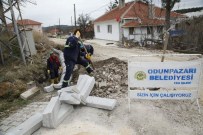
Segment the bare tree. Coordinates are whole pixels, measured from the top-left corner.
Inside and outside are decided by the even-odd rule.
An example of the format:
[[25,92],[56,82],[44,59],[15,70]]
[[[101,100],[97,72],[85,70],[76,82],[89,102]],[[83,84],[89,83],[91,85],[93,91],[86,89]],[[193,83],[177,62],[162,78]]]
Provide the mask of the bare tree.
[[106,9],[107,12],[110,11],[118,6],[118,1],[116,0],[114,2],[110,2],[107,10]]
[[2,23],[2,25],[4,25],[5,27],[6,23],[6,19],[4,14],[3,5],[2,1],[0,1],[0,19]]
[[176,3],[181,1],[179,0],[162,0],[162,6],[166,8],[166,13],[165,17],[166,25],[166,30],[170,28],[170,13],[175,4]]
[[84,35],[85,36],[87,32],[87,29],[91,22],[91,19],[89,15],[87,14],[80,14],[78,20],[77,18],[77,23],[79,26],[82,33],[82,35]]
[[[3,2],[4,1],[0,0],[0,22],[1,22],[3,26],[7,28],[7,24],[5,15],[4,10],[5,6],[4,8]],[[18,3],[22,5],[28,3],[35,4],[36,6],[36,2],[32,0],[14,0],[12,5],[14,5]]]

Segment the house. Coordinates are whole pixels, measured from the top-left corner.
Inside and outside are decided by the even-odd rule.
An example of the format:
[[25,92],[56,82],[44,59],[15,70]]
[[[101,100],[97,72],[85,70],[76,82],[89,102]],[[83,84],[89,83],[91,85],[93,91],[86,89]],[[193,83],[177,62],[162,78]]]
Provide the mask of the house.
[[48,35],[46,36],[56,38],[57,36],[61,36],[63,33],[63,32],[60,28],[56,26],[51,26],[53,27],[49,27],[46,31],[45,28],[43,31]]
[[[119,6],[108,12],[95,20],[94,23],[95,38],[116,41],[120,41],[124,38],[128,39],[128,40],[132,39],[136,41],[140,42],[147,38],[159,39],[159,36],[163,31],[164,26],[165,22],[165,14],[166,10],[162,8],[149,4],[140,0],[135,1],[131,2],[125,3],[125,0],[119,0]],[[178,21],[187,17],[183,15],[173,12],[171,12],[171,21]]]
[[60,29],[55,27],[53,27],[46,32],[53,35],[58,35],[56,34],[60,33]]
[[[17,23],[20,29],[24,29],[22,28],[27,29],[32,29],[33,31],[42,33],[43,32],[42,29],[41,25],[42,23],[32,20],[28,19],[21,19],[23,20],[18,20]],[[13,28],[12,25],[12,23],[11,23],[7,25],[9,26],[8,27],[11,29]]]

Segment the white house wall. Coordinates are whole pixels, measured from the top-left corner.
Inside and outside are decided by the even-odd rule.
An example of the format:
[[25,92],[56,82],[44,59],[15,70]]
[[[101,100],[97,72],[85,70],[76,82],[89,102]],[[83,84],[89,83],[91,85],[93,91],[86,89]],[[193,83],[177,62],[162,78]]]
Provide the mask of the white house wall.
[[[119,32],[120,34],[119,29],[119,23],[115,21],[108,21],[104,22],[100,22],[102,23],[98,22],[95,22],[94,25],[95,38],[98,39],[110,40],[115,41],[119,41],[119,35],[120,37]],[[112,25],[112,33],[108,33],[108,25]],[[97,26],[99,25],[100,27],[100,32],[97,31]]]
[[29,28],[34,29],[32,30],[38,32],[42,33],[42,29],[41,25],[26,25],[25,28]]
[[[124,28],[124,38],[125,36],[128,40],[133,39],[136,41],[139,41],[140,43],[140,41],[145,39],[146,38],[151,38],[151,34],[148,34],[147,36],[147,27],[142,27],[138,28],[134,28],[134,32],[135,34],[134,35],[130,35],[129,32],[129,28]],[[158,39],[159,37],[159,33],[157,33],[157,27],[154,27],[154,39]]]
[[42,27],[39,25],[33,25],[33,30],[37,31],[38,32],[42,32]]
[[128,40],[132,39],[136,41],[139,41],[144,40],[145,36],[146,38],[147,32],[147,28],[142,27],[140,28],[135,28],[134,31],[135,34],[133,35],[129,35],[129,28],[124,28],[124,38],[125,36]]

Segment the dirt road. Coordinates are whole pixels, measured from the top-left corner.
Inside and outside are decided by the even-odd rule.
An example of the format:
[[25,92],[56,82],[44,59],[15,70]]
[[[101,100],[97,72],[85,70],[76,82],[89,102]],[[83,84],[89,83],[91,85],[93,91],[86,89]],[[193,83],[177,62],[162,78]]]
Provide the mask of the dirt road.
[[[94,50],[93,61],[97,61],[107,59],[113,57],[115,57],[125,61],[127,61],[129,57],[133,55],[150,54],[156,53],[160,54],[162,52],[154,50],[149,51],[145,49],[141,49],[131,48],[132,49],[121,48],[115,45],[117,43],[115,42],[110,41],[96,40],[88,40],[84,42],[86,43],[84,44],[90,44],[94,46]],[[61,39],[51,38],[51,40],[58,44],[64,45],[65,41],[65,39]],[[114,44],[106,45],[106,44],[108,43],[112,43]]]
[[[70,117],[66,118],[63,122],[58,128],[54,129],[41,128],[33,135],[67,135],[65,134],[72,135],[203,135],[203,114],[199,114],[197,110],[197,106],[194,102],[188,101],[182,101],[160,100],[153,101],[149,100],[132,100],[131,105],[131,110],[132,111],[128,112],[127,98],[126,100],[127,93],[123,93],[123,95],[121,98],[117,98],[118,102],[116,108],[112,111],[106,111],[92,108],[88,107],[80,106],[75,107],[75,111],[71,115]],[[113,57],[116,57],[122,60],[127,61],[130,55],[141,54],[147,54],[160,53],[160,51],[150,51],[141,49],[137,49],[133,48],[131,49],[119,48],[115,46],[109,46],[99,45],[98,41],[89,41],[93,45],[95,49],[95,53],[93,61],[98,61]],[[152,59],[153,60],[161,60],[157,58]],[[65,40],[60,42],[64,44]]]

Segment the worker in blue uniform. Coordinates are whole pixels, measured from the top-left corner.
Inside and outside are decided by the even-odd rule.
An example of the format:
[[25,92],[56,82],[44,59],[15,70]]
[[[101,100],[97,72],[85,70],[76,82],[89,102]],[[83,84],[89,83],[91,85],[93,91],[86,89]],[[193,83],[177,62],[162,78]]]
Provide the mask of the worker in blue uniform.
[[92,56],[94,52],[94,49],[92,45],[88,45],[80,43],[81,44],[81,48],[80,46],[81,50],[80,52],[81,56],[86,56],[87,54],[91,56]]
[[89,65],[90,66],[92,67],[90,68],[94,68],[92,64],[93,64],[91,60],[91,58],[94,52],[94,49],[92,45],[88,45],[81,43],[83,42],[78,42],[81,44],[80,48],[81,48],[80,52],[81,58],[85,60]]
[[[91,67],[86,60],[82,59],[80,55],[80,43],[79,45],[80,31],[78,30],[76,30],[73,35],[74,36],[71,36],[67,39],[64,50],[64,56],[66,68],[66,73],[64,77],[64,82],[63,80],[62,88],[67,87],[69,86],[68,82],[69,82],[70,77],[73,71],[75,64],[79,64],[83,65],[86,69],[86,70],[89,74],[93,71]],[[90,55],[86,55],[87,58]]]

